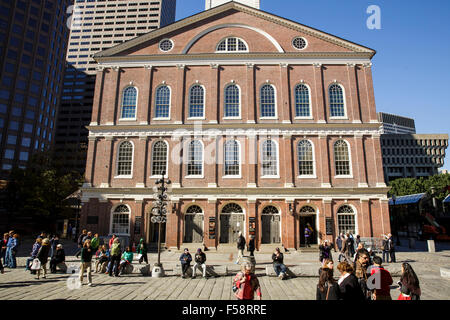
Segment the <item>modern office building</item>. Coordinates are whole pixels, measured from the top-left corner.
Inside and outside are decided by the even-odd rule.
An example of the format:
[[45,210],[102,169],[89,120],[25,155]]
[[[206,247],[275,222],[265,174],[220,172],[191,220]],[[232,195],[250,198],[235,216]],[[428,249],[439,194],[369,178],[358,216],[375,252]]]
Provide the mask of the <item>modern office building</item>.
[[382,134],[415,134],[416,132],[415,123],[414,119],[382,112],[377,112],[378,121],[382,123]]
[[383,164],[384,174],[386,182],[394,180],[398,178],[406,178],[425,177],[439,174],[439,168],[443,167],[449,138],[448,134],[383,134],[381,137],[381,146],[383,158]]
[[93,54],[122,43],[127,40],[134,38],[171,23],[175,21],[176,0],[98,0],[92,1],[76,0],[74,8],[67,54],[67,66],[63,89],[63,94],[58,117],[56,136],[56,151],[69,168],[84,172],[86,164],[87,137],[88,132],[85,127],[89,125],[91,118],[96,72],[96,61],[92,59]]
[[[206,0],[205,3],[205,10],[208,10],[217,6],[223,5],[224,4],[228,2],[230,2],[230,0]],[[260,0],[233,0],[236,2],[258,9],[260,9]]]
[[1,178],[7,178],[10,170],[15,166],[22,168],[26,167],[28,161],[34,152],[44,150],[54,143],[56,117],[61,95],[69,31],[67,25],[68,16],[67,11],[71,1],[67,0],[0,0],[0,155],[0,174]]
[[416,128],[414,119],[382,112],[377,112],[378,120],[382,123],[381,132],[381,146],[382,150],[384,175],[387,182],[400,178],[406,178],[425,177],[438,174],[440,168],[444,166],[445,152],[448,145],[448,134],[416,134]]
[[377,237],[390,231],[387,191],[383,175],[379,128],[374,97],[371,60],[376,51],[355,43],[234,1],[220,5],[96,54],[98,66],[91,123],[89,127],[89,145],[82,201],[81,226],[105,234],[114,234],[136,240],[143,236],[148,242],[156,242],[158,226],[151,221],[154,183],[164,174],[172,181],[167,217],[162,240],[167,248],[196,247],[203,243],[208,247],[234,246],[239,230],[247,237],[255,235],[257,245],[280,246],[296,249],[305,244],[304,231],[308,222],[315,231],[312,241],[333,240],[339,232],[350,232],[366,237]]

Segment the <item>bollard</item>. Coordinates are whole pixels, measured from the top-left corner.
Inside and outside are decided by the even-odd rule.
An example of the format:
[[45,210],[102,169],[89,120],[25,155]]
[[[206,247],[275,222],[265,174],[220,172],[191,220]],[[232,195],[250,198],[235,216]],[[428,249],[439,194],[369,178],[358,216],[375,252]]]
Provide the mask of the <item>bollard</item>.
[[409,238],[409,248],[414,249],[415,249],[415,239],[413,238]]
[[436,252],[435,249],[435,244],[434,240],[427,240],[428,246],[428,252],[432,253]]

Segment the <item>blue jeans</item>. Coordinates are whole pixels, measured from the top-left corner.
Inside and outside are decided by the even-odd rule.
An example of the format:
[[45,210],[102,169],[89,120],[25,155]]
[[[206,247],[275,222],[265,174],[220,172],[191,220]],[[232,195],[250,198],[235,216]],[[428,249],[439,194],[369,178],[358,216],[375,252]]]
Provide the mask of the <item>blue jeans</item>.
[[12,268],[16,268],[17,266],[16,261],[16,257],[17,251],[10,250],[10,258],[9,267]]
[[286,274],[287,269],[285,268],[287,267],[283,264],[274,264],[273,267],[274,265],[274,270],[278,277],[279,276],[281,272],[282,273]]
[[30,263],[36,258],[31,257],[27,259],[26,264],[26,270],[30,270]]
[[389,251],[387,251],[383,250],[382,257],[382,258],[383,264],[384,262],[389,263]]
[[5,267],[9,267],[10,262],[11,258],[10,256],[11,254],[11,249],[12,248],[8,247],[7,246],[5,255],[4,260],[4,265]]

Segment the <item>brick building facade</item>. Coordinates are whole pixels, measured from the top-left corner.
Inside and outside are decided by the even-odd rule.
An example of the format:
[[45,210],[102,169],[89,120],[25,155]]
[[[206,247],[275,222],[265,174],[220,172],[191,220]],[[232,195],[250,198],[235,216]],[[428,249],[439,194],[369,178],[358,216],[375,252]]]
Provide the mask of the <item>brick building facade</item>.
[[171,179],[170,202],[163,240],[169,248],[204,242],[208,248],[235,242],[238,231],[256,235],[257,246],[267,243],[283,245],[287,248],[299,248],[304,242],[304,229],[307,222],[315,229],[314,241],[335,238],[337,233],[351,231],[364,237],[379,236],[390,231],[387,190],[384,180],[380,144],[380,124],[377,119],[372,81],[371,60],[376,51],[320,31],[236,2],[231,2],[200,13],[97,54],[98,69],[89,141],[81,220],[81,225],[105,235],[114,233],[155,242],[157,229],[150,221],[155,181],[164,173]]

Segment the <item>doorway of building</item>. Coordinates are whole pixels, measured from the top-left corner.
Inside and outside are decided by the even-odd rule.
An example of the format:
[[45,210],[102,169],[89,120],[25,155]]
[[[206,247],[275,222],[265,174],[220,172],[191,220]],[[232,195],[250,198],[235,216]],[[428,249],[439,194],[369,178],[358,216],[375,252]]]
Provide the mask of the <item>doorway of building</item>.
[[[149,236],[149,241],[152,245],[153,244],[157,245],[158,241],[159,228],[159,224],[157,223],[152,223],[151,221],[150,225]],[[166,241],[166,223],[162,223],[161,226],[161,243],[165,243]]]
[[317,234],[316,223],[316,219],[315,215],[306,215],[304,216],[300,216],[300,246],[303,247],[305,246],[305,229],[308,223],[309,223],[313,230],[313,234],[310,238],[310,244],[317,244]]
[[203,211],[200,207],[196,205],[192,205],[186,210],[185,219],[184,224],[185,222],[185,227],[184,238],[183,243],[203,243],[204,223],[204,218]]
[[262,228],[262,232],[261,243],[264,244],[274,244],[281,243],[281,235],[280,228],[281,218],[279,210],[273,206],[268,206],[263,209],[261,217]]
[[220,217],[220,243],[236,243],[239,236],[239,232],[245,233],[245,215],[242,209],[238,204],[231,203],[224,206],[221,212]]

